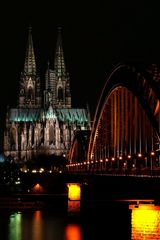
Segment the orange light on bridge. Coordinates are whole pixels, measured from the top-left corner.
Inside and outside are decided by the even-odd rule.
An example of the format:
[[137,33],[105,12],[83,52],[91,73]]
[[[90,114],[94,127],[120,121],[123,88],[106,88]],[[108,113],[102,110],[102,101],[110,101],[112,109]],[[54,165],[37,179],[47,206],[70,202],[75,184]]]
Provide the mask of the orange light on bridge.
[[119,156],[119,159],[122,160],[122,156]]
[[131,222],[132,226],[132,239],[144,239],[148,240],[155,239],[155,236],[157,240],[160,239],[160,208],[159,206],[155,206],[151,204],[140,204],[138,205],[130,205],[129,208],[132,209],[132,218]]
[[142,154],[140,153],[138,153],[138,157],[142,157]]
[[44,192],[44,190],[42,186],[38,183],[32,188],[32,191],[35,193],[40,193]]
[[155,155],[154,151],[151,151],[151,155],[154,156]]
[[70,183],[66,186],[68,186],[68,199],[71,200],[75,200],[80,201],[81,195],[81,188],[79,183]]
[[116,158],[112,157],[112,161],[116,160],[114,159]]
[[128,155],[129,160],[131,157],[131,155]]

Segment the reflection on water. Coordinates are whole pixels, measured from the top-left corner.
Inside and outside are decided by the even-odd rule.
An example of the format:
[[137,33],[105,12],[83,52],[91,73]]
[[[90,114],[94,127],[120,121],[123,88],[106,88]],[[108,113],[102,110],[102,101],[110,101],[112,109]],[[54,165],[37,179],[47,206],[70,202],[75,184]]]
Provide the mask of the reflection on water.
[[[23,212],[7,213],[1,213],[0,218],[0,225],[4,227],[5,231],[1,233],[4,237],[1,236],[3,240],[50,240],[54,239],[59,240],[64,239],[64,230],[66,226],[65,221],[65,217],[63,216],[58,216],[51,212],[35,211],[21,211]],[[80,238],[77,239],[80,240]],[[4,220],[3,218],[4,215]]]
[[10,214],[9,225],[9,239],[16,240],[21,239],[21,213],[15,213],[11,215]]
[[65,229],[65,239],[68,240],[82,240],[81,228],[80,227],[78,224],[68,224]]
[[42,235],[42,226],[43,228],[42,223],[43,225],[42,220],[42,212],[40,211],[35,211],[33,216],[32,231],[32,239],[35,240],[41,240],[43,236]]
[[155,206],[151,204],[141,204],[137,205],[130,205],[130,209],[132,209],[131,220],[132,236],[132,240],[139,240],[143,239],[148,240],[156,239],[156,240],[160,239],[160,206]]
[[134,205],[127,202],[123,202],[102,202],[97,205],[90,203],[82,206],[80,215],[70,216],[67,211],[63,214],[57,214],[53,211],[32,211],[12,212],[0,211],[0,225],[2,229],[0,239],[7,240],[80,240],[93,239],[97,240],[102,239],[108,239],[115,240],[113,239],[134,240],[151,240],[160,239],[160,205],[159,207],[152,204],[142,204]]
[[74,201],[68,200],[68,212],[70,215],[75,214],[79,214],[80,212],[80,203],[81,205],[80,201]]

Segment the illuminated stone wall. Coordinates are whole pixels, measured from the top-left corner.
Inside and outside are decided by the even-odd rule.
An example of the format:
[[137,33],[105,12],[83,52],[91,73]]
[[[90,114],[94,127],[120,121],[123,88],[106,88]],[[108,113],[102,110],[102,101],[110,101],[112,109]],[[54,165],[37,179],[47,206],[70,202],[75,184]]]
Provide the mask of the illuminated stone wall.
[[144,204],[145,205],[140,205],[132,208],[132,215],[131,226],[132,236],[132,240],[156,240],[160,239],[160,207],[152,205]]

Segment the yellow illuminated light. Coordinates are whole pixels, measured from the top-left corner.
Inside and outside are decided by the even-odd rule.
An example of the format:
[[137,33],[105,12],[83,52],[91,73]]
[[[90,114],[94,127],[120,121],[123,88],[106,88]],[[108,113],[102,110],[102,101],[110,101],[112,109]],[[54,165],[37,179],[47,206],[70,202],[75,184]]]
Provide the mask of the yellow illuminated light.
[[131,206],[130,209],[132,209],[132,223],[131,221],[132,227],[132,239],[137,239],[135,240],[141,239],[150,240],[154,239],[155,235],[157,240],[160,239],[160,208],[151,204],[141,204],[136,206]]
[[81,191],[80,184],[76,183],[70,183],[66,186],[68,186],[68,199],[71,200],[80,200],[81,196]]
[[40,168],[39,172],[41,173],[44,172],[44,168]]

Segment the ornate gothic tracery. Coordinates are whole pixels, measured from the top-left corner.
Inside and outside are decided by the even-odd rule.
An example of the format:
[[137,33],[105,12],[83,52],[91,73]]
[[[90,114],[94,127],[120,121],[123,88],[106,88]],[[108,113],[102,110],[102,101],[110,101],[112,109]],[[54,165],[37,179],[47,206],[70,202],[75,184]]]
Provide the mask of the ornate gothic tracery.
[[20,86],[18,102],[18,107],[8,109],[6,120],[6,127],[4,135],[4,152],[6,155],[10,155],[17,161],[27,160],[32,158],[33,156],[41,154],[53,154],[58,155],[67,154],[70,148],[76,130],[79,129],[83,130],[90,128],[89,115],[89,110],[82,108],[77,109],[72,107],[71,103],[70,82],[69,74],[66,69],[62,44],[61,29],[58,30],[58,35],[54,61],[54,69],[51,69],[49,64],[45,75],[45,79],[44,102],[40,86],[40,79],[37,73],[35,56],[31,32],[31,28],[29,28],[28,40],[25,59],[24,68],[21,74]]

